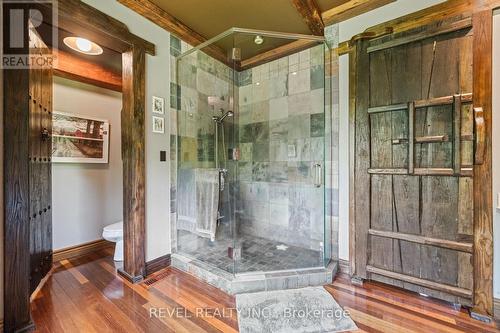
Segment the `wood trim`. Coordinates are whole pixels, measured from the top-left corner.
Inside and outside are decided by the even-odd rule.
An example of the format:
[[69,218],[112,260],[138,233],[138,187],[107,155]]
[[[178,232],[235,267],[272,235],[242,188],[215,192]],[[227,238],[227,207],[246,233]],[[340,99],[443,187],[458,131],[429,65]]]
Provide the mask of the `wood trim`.
[[339,259],[339,273],[344,274],[350,275],[351,270],[350,269],[350,264],[348,260]]
[[262,53],[248,59],[241,61],[239,70],[244,70],[278,59],[291,54],[296,53],[309,48],[319,43],[317,41],[303,40],[297,40],[276,48]]
[[367,272],[383,276],[401,281],[410,283],[414,284],[435,290],[444,292],[458,296],[466,298],[472,298],[472,291],[470,290],[453,286],[435,282],[411,276],[382,269],[369,265],[366,268]]
[[386,49],[414,42],[433,37],[439,35],[456,31],[466,29],[472,27],[472,19],[469,17],[458,21],[456,21],[446,25],[442,25],[433,28],[429,30],[418,33],[413,34],[402,37],[398,36],[394,36],[389,40],[380,44],[368,47],[367,52],[369,53]]
[[338,51],[337,51],[339,55],[343,55],[349,53],[356,41],[361,40],[368,40],[377,38],[385,36],[393,33],[393,29],[389,27],[387,27],[384,31],[376,33],[374,32],[363,32],[355,35],[348,41],[341,42],[338,47]]
[[494,298],[493,301],[494,315],[494,319],[498,321],[500,321],[500,299],[498,298]]
[[349,254],[350,270],[351,274],[355,274],[356,270],[356,215],[355,174],[355,157],[356,151],[355,147],[356,133],[356,117],[357,85],[356,81],[357,55],[357,46],[353,46],[349,55]]
[[90,62],[63,51],[58,51],[57,54],[58,60],[54,69],[54,75],[80,82],[120,92],[122,91],[122,80],[121,73],[116,73],[98,64]]
[[293,5],[302,17],[309,28],[314,35],[322,36],[324,33],[324,29],[325,25],[324,24],[321,16],[321,12],[315,0],[291,0]]
[[490,9],[473,14],[473,21],[474,32],[473,39],[473,76],[474,107],[482,107],[484,115],[486,130],[484,161],[481,165],[475,165],[473,170],[474,176],[473,192],[474,196],[474,270],[474,303],[473,312],[484,316],[493,317],[493,234],[492,213],[493,209],[492,194],[492,140],[491,136],[492,122],[492,22],[492,10]]
[[394,33],[398,33],[420,27],[436,21],[444,20],[453,17],[458,16],[469,17],[473,12],[477,12],[483,10],[490,10],[500,6],[499,0],[454,0],[452,1],[446,1],[430,7],[425,8],[419,11],[376,25],[365,30],[367,32],[379,33],[389,27],[393,29]]
[[169,267],[171,264],[171,254],[166,254],[168,255],[165,255],[147,262],[146,263],[146,277],[162,269]]
[[145,274],[145,117],[145,50],[138,47],[134,47],[122,55],[123,59],[123,95],[123,107],[121,115],[122,135],[123,183],[128,185],[124,187],[123,205],[124,213],[124,260],[123,271],[135,281]]
[[395,0],[350,0],[342,4],[334,7],[322,13],[322,18],[325,25],[329,25],[335,23],[343,21],[370,11],[388,4],[397,1]]
[[155,45],[131,33],[126,25],[122,22],[114,18],[79,0],[66,0],[58,2],[59,26],[65,30],[72,31],[63,27],[75,24],[80,25],[80,29],[84,30],[82,37],[86,37],[90,34],[93,41],[101,43],[118,52],[123,53],[131,46],[135,45],[145,50],[146,54],[155,55]]
[[62,260],[76,258],[74,257],[79,257],[108,248],[114,247],[114,243],[108,241],[103,239],[99,239],[101,240],[97,240],[77,245],[56,250],[53,251],[53,261],[54,263],[58,262]]
[[402,240],[414,243],[425,245],[429,245],[444,248],[455,250],[467,253],[473,253],[473,243],[466,243],[434,238],[416,235],[397,232],[385,231],[377,230],[373,229],[369,229],[369,235],[375,236]]

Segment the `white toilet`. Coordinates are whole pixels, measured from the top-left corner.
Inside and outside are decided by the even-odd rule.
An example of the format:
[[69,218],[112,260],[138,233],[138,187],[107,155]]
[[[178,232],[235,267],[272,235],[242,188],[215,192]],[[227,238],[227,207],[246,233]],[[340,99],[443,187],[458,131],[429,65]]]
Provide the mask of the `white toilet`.
[[118,222],[107,226],[103,228],[103,233],[102,235],[105,240],[110,241],[116,243],[114,257],[114,261],[123,261],[123,222]]

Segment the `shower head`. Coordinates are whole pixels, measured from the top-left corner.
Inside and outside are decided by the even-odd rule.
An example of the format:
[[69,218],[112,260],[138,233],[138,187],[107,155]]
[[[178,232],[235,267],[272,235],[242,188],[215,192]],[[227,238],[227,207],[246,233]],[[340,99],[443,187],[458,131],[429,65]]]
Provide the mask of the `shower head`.
[[222,121],[227,117],[233,117],[233,111],[227,111],[220,119],[220,121]]
[[[220,123],[222,123],[225,118],[228,117],[233,117],[234,114],[233,111],[228,111],[225,113],[220,117],[213,116],[212,118],[215,122]],[[223,111],[222,108],[221,111]]]

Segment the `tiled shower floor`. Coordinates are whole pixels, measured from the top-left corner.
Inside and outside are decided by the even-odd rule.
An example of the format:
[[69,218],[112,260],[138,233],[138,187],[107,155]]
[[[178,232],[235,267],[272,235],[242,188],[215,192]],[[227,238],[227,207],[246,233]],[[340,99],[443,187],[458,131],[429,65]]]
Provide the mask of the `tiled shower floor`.
[[[286,270],[293,270],[317,267],[323,267],[323,260],[321,252],[284,244],[279,242],[253,236],[241,235],[237,241],[241,246],[242,252],[240,260],[233,261],[228,255],[228,247],[233,245],[232,240],[217,240],[211,243],[209,239],[202,238],[185,231],[179,231],[179,252],[228,272],[233,273],[233,264],[234,266],[234,273],[259,272],[264,272]],[[281,250],[276,247],[280,245],[288,246],[286,250]]]

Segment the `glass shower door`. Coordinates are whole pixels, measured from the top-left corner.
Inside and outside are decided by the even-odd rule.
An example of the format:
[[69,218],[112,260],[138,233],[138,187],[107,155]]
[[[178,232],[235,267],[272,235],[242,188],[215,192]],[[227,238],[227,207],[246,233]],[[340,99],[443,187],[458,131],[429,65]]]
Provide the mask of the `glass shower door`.
[[[236,32],[234,36],[234,46],[240,54],[241,60],[235,73],[237,77],[235,91],[237,140],[240,154],[237,176],[237,206],[235,222],[235,247],[240,255],[235,262],[234,272],[238,274],[256,272],[267,272],[324,267],[325,258],[329,258],[328,236],[325,224],[325,72],[324,63],[325,47],[323,43],[313,40],[303,40],[287,35],[246,32]],[[300,50],[269,62],[259,63],[258,55],[280,46],[285,47],[291,43],[301,43]]]
[[231,196],[234,175],[228,154],[234,145],[232,140],[234,123],[233,72],[232,62],[221,49],[232,43],[232,37],[228,36],[218,41],[219,45],[210,45],[197,49],[187,50],[181,57],[177,58],[177,83],[175,88],[177,100],[178,152],[177,179],[177,251],[189,257],[201,261],[233,274],[233,262],[228,249],[233,248],[234,208],[234,201]]

